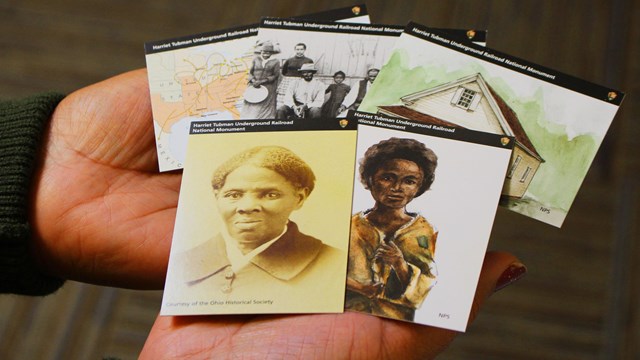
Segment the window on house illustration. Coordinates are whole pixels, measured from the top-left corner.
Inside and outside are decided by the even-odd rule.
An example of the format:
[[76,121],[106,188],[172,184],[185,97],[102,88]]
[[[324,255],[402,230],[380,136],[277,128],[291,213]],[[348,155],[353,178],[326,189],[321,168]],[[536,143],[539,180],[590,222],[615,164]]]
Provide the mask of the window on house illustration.
[[517,155],[516,158],[512,164],[507,175],[507,178],[512,178],[514,173],[523,157],[519,156],[521,155]]
[[520,180],[520,182],[524,183],[526,180],[532,169],[530,168],[532,167],[527,167]]
[[451,101],[451,104],[468,111],[474,111],[478,106],[480,102],[481,97],[480,93],[473,90],[468,89],[464,87],[459,87],[456,91]]

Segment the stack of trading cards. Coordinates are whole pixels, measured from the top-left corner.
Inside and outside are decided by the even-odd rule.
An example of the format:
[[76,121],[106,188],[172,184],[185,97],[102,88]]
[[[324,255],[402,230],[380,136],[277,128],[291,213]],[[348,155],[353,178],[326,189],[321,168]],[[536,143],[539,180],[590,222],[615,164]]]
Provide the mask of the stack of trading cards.
[[358,312],[464,332],[498,205],[555,226],[560,227],[625,94],[486,48],[486,30],[436,29],[413,23],[406,25],[371,24],[365,4],[345,8],[293,18],[264,18],[257,24],[145,44],[150,90],[160,171],[184,170],[161,314],[166,315]]

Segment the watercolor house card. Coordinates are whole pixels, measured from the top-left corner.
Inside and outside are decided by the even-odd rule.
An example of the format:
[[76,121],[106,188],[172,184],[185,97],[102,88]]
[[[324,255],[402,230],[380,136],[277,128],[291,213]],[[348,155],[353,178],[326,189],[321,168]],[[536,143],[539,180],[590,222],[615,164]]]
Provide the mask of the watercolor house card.
[[343,313],[356,140],[356,121],[325,119],[313,122],[304,119],[286,121],[270,120],[247,120],[196,122],[191,124],[186,161],[182,181],[161,314],[166,315],[288,313]]
[[[190,122],[194,120],[230,120],[242,118],[254,118],[249,115],[242,116],[242,110],[245,103],[245,91],[252,89],[247,84],[252,63],[264,46],[256,43],[258,30],[258,23],[234,28],[145,43],[145,50],[157,150],[160,172],[181,169],[185,160],[186,146]],[[369,16],[365,5],[357,5],[308,15],[300,17],[311,20],[343,21],[369,23]],[[257,102],[256,94],[251,92],[248,99],[250,104]],[[267,50],[275,53],[280,51],[272,46]]]
[[354,194],[345,309],[390,318],[461,331],[466,329],[469,314],[497,208],[504,179],[515,142],[513,137],[469,130],[445,125],[427,124],[410,120],[358,112],[354,116],[359,121],[356,176],[354,182]]
[[501,205],[512,210],[558,227],[562,224],[624,95],[618,91],[599,86],[493,50],[457,41],[441,31],[410,23],[399,39],[388,62],[383,66],[376,82],[367,94],[359,110],[416,120],[426,124],[443,125],[515,136],[516,143],[503,190]]

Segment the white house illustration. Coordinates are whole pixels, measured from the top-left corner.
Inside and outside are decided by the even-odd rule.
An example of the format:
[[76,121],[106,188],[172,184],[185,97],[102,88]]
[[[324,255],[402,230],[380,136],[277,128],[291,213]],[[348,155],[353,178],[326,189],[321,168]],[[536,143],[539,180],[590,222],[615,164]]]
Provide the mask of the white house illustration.
[[505,183],[502,192],[503,196],[518,198],[523,196],[540,165],[544,161],[531,142],[524,130],[516,114],[483,78],[481,74],[477,73],[448,83],[401,97],[402,105],[388,106],[378,106],[378,114],[399,117],[430,124],[467,128],[473,130],[513,136],[516,141]]

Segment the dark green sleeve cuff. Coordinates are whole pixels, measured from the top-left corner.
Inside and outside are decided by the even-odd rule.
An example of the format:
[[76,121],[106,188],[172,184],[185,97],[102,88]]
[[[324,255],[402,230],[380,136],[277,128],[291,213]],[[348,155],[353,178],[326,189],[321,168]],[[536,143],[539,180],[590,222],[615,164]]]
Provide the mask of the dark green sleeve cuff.
[[48,93],[17,101],[0,101],[0,292],[28,295],[44,295],[52,293],[62,286],[64,280],[42,274],[34,263],[29,250],[29,242],[31,238],[31,230],[28,220],[28,208],[34,167],[46,125],[55,108],[64,96],[60,94]]

